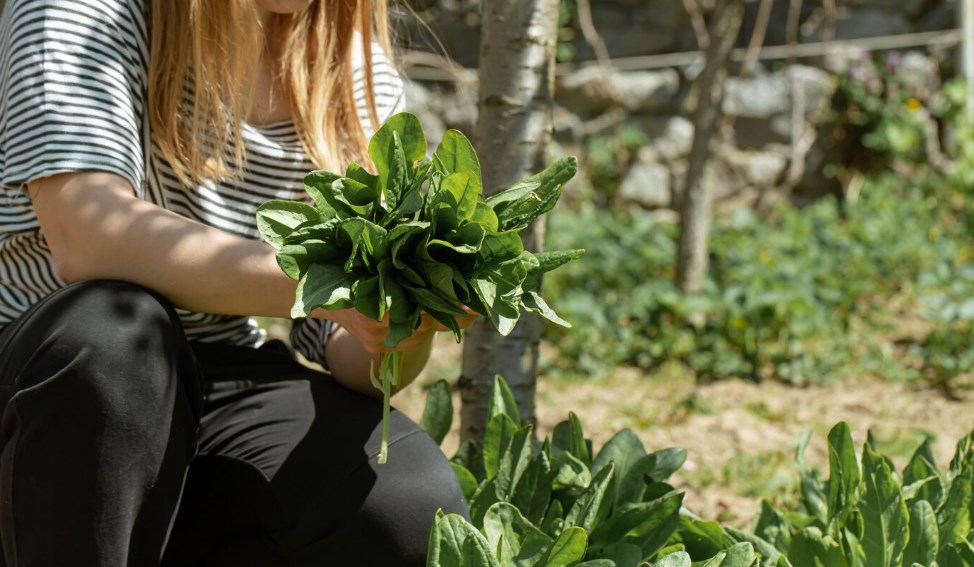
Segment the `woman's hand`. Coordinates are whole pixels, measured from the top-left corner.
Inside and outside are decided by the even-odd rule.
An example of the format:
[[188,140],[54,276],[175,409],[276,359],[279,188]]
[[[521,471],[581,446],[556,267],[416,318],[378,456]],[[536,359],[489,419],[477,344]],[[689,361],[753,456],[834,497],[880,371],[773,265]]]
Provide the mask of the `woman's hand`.
[[[425,312],[421,313],[420,324],[416,330],[408,337],[404,339],[395,347],[386,347],[385,340],[389,325],[388,316],[382,321],[376,321],[353,309],[348,309],[337,311],[327,312],[326,317],[334,321],[360,342],[365,351],[374,354],[393,351],[407,352],[430,341],[435,332],[445,332],[450,330],[447,326],[438,322],[431,316]],[[467,329],[480,315],[463,305],[462,309],[469,314],[456,319],[461,329]]]
[[[389,321],[378,322],[352,309],[325,312],[324,316],[338,323],[340,327],[328,340],[325,351],[325,358],[335,380],[349,388],[373,396],[381,394],[371,383],[370,370],[379,368],[381,353],[392,351],[403,352],[403,366],[397,391],[412,382],[426,364],[432,348],[434,333],[450,330],[427,314],[422,313],[419,327],[408,337],[392,348],[384,346]],[[467,329],[479,316],[470,309],[463,307],[469,315],[457,318],[460,329]]]

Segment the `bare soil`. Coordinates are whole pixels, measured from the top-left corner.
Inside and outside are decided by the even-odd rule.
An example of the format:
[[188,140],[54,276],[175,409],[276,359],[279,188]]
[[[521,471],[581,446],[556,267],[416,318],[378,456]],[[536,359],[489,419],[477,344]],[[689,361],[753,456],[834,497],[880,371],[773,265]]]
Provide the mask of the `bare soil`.
[[[650,375],[622,369],[609,378],[595,380],[539,379],[537,403],[538,432],[544,437],[572,411],[577,414],[597,450],[617,431],[630,427],[650,451],[674,446],[686,448],[689,456],[683,468],[670,481],[686,491],[685,505],[702,517],[743,528],[749,527],[762,498],[787,502],[796,500],[797,476],[793,458],[797,441],[805,430],[813,433],[804,459],[827,476],[826,435],[839,420],[848,422],[858,443],[865,442],[869,430],[882,451],[901,467],[926,436],[933,438],[940,468],[947,466],[957,440],[974,428],[971,395],[962,393],[959,399],[950,399],[940,391],[918,383],[900,383],[866,377],[851,377],[833,385],[798,388],[774,382],[756,384],[733,379],[702,386],[673,369]],[[459,373],[460,348],[444,336],[431,363],[415,385],[396,396],[394,404],[418,421],[425,401],[425,387],[438,378],[455,379]],[[458,424],[455,418],[454,431],[443,444],[444,452],[451,457],[458,444]],[[454,408],[459,408],[459,398],[454,396]]]

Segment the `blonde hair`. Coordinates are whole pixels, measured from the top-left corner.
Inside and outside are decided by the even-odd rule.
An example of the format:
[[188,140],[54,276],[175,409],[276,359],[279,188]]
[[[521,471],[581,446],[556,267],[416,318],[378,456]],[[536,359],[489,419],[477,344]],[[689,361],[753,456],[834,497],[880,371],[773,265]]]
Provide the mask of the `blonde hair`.
[[291,15],[275,15],[267,25],[276,27],[278,42],[265,46],[265,33],[252,0],[156,0],[152,1],[148,105],[152,135],[157,147],[184,183],[224,177],[240,170],[247,156],[240,141],[242,125],[254,99],[254,60],[266,48],[274,55],[296,130],[308,155],[317,168],[339,170],[350,160],[367,163],[365,132],[359,120],[353,89],[352,60],[356,35],[360,36],[369,115],[374,127],[378,124],[371,72],[373,42],[391,53],[385,0],[314,0],[304,11]]

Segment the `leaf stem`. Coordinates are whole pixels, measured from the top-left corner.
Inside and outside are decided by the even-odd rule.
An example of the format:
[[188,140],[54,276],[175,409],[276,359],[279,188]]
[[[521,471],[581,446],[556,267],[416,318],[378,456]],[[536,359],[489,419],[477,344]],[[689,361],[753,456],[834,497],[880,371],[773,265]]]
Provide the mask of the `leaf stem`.
[[372,384],[383,392],[383,407],[380,452],[377,460],[378,464],[386,464],[388,457],[388,445],[392,387],[398,385],[402,366],[402,353],[397,351],[382,353],[380,360],[379,377],[372,376]]

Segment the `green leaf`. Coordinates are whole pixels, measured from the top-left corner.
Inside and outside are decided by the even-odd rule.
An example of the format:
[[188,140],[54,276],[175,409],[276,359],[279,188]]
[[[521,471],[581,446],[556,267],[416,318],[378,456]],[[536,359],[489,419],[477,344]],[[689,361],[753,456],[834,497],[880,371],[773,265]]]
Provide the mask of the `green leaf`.
[[841,546],[831,538],[822,534],[818,528],[809,527],[798,531],[793,537],[787,556],[793,567],[847,567],[848,563],[843,555]]
[[482,178],[481,169],[478,157],[469,140],[458,130],[446,130],[433,156],[433,168],[446,176],[453,173],[471,172],[478,181]]
[[602,548],[620,542],[628,542],[640,546],[643,557],[650,557],[665,545],[679,524],[679,513],[685,492],[675,490],[650,502],[636,502],[623,504],[602,522],[596,525],[590,535],[590,545],[594,548]]
[[329,192],[324,193],[325,200],[337,211],[341,211],[349,216],[365,218],[371,218],[372,213],[379,201],[379,190],[351,179],[342,177],[333,181]]
[[496,492],[496,477],[494,477],[480,484],[472,500],[469,501],[471,521],[476,525],[482,525],[484,516],[491,506],[501,501]]
[[550,308],[540,295],[531,290],[522,296],[522,306],[527,310],[536,314],[553,323],[565,328],[571,328],[571,324],[557,315],[554,310]]
[[463,561],[463,546],[465,541],[472,538],[483,538],[476,528],[464,518],[458,514],[445,514],[441,511],[437,511],[429,541],[427,559],[427,565],[444,566],[457,566],[466,565]]
[[908,500],[912,501],[918,499],[927,500],[934,508],[938,508],[942,502],[944,494],[944,484],[942,476],[936,466],[936,461],[933,453],[932,440],[928,436],[912,455],[903,472],[904,493],[912,486]]
[[404,157],[409,164],[413,164],[421,160],[426,156],[427,146],[425,135],[421,123],[415,115],[403,112],[391,116],[373,136],[369,142],[368,153],[374,164],[379,177],[383,178],[388,177],[391,167],[389,160],[389,151],[393,144],[393,133],[395,132],[401,140]]
[[[345,177],[351,179],[376,190],[378,190],[379,184],[379,180],[378,176],[373,175],[360,165],[355,163],[351,163],[346,167]],[[329,187],[334,180],[333,179],[327,183]]]
[[510,501],[513,497],[515,490],[527,468],[532,456],[532,426],[525,426],[514,433],[509,444],[502,453],[495,479],[498,498],[504,501]]
[[682,448],[665,448],[639,458],[629,469],[622,478],[617,491],[616,504],[621,505],[622,503],[642,500],[648,483],[665,481],[674,473],[681,468],[687,457],[687,451]]
[[753,547],[754,551],[760,559],[754,563],[755,567],[777,567],[781,564],[787,563],[784,552],[780,551],[771,543],[753,534],[744,532],[730,527],[725,527],[726,533],[736,541],[740,543],[747,542]]
[[515,561],[506,563],[505,567],[512,564],[523,565],[535,565],[544,555],[553,543],[553,539],[525,518],[515,507],[508,503],[501,502],[493,505],[486,513],[484,519],[484,530],[492,548],[497,549],[503,538],[510,542],[508,546],[516,557]]
[[501,375],[495,375],[494,382],[488,402],[487,411],[487,418],[488,420],[499,414],[506,414],[516,424],[520,424],[521,420],[520,413],[514,395]]
[[[604,560],[609,562],[606,565],[618,567],[637,567],[643,557],[642,552],[638,546],[627,543],[617,543],[604,548],[598,553]],[[597,567],[599,559],[579,564],[579,566],[589,565],[589,567]],[[591,551],[592,547],[590,543],[588,555],[591,556]]]
[[568,527],[556,538],[548,552],[543,558],[540,564],[546,567],[567,567],[583,559],[587,543],[587,537],[584,530],[577,527]]
[[[292,279],[298,281],[303,277],[312,263],[334,263],[340,259],[343,251],[332,242],[321,240],[309,239],[297,244],[286,244],[279,249],[276,255],[277,262],[282,271]],[[285,239],[286,243],[291,239]]]
[[804,453],[811,436],[811,431],[805,431],[799,439],[796,450],[795,459],[799,473],[804,504],[809,513],[823,525],[827,524],[827,510],[826,497],[822,483],[813,472],[806,467],[804,461]]
[[673,553],[668,554],[655,563],[655,567],[691,567],[691,558],[685,551],[678,551]]
[[480,567],[501,567],[491,550],[487,540],[478,533],[464,539],[461,549],[461,557],[464,565]]
[[432,385],[427,395],[423,412],[420,421],[420,425],[439,446],[452,427],[454,413],[450,386],[446,381],[441,379]]
[[459,228],[439,238],[431,239],[427,246],[430,256],[438,257],[437,252],[443,252],[459,254],[474,254],[480,251],[487,233],[481,225],[467,221],[461,221]]
[[779,512],[766,500],[762,499],[758,515],[755,521],[754,533],[759,537],[769,542],[773,543],[776,549],[783,553],[787,553],[791,539],[790,525],[784,515]]
[[292,318],[303,318],[319,307],[327,309],[343,309],[352,307],[351,296],[351,288],[357,279],[354,275],[345,273],[341,267],[325,264],[315,264],[310,265],[307,272],[298,283],[295,301],[292,307],[291,314]]
[[574,249],[570,250],[541,252],[534,255],[538,263],[534,268],[529,270],[529,276],[546,273],[582,257],[587,252],[583,249]]
[[970,511],[972,494],[972,468],[964,465],[951,482],[947,496],[942,507],[938,512],[938,525],[941,545],[956,543],[964,540],[967,536],[971,529]]
[[610,463],[594,476],[591,484],[578,498],[568,512],[565,519],[567,525],[580,527],[589,533],[607,516],[611,508],[615,492],[614,488],[615,474],[615,463]]
[[463,221],[470,221],[476,212],[479,200],[481,196],[479,182],[471,172],[449,174],[440,183],[440,190],[433,196],[428,198],[434,231],[438,237],[458,228]]
[[496,556],[503,565],[512,565],[516,556],[520,553],[520,543],[514,529],[514,517],[517,511],[512,509],[510,505],[504,502],[500,502],[490,507],[485,514],[483,524],[483,532],[486,537],[491,550],[495,550]]
[[552,483],[553,490],[578,489],[584,489],[589,485],[592,479],[591,473],[589,467],[569,452],[565,452],[553,456],[551,465],[554,477]]
[[356,281],[352,286],[352,299],[354,308],[361,313],[377,321],[381,321],[385,315],[385,308],[386,304],[384,291],[381,287],[381,279],[379,275],[368,277],[364,277]]
[[475,495],[478,487],[478,483],[472,472],[462,465],[454,462],[450,462],[456,476],[465,500],[469,502],[473,501]]
[[830,523],[837,522],[840,528],[845,526],[846,520],[855,508],[858,498],[859,485],[861,480],[859,467],[849,427],[845,422],[839,422],[828,434],[828,446],[830,470],[828,501],[828,519]]
[[563,509],[560,501],[556,499],[551,501],[549,508],[542,523],[541,528],[544,533],[549,534],[553,537],[560,533],[564,524],[563,515]]
[[548,507],[552,492],[553,477],[548,448],[544,446],[541,451],[532,457],[530,461],[514,491],[513,496],[510,500],[528,520],[536,524],[540,524]]
[[562,187],[567,181],[573,177],[577,169],[577,160],[573,157],[567,157],[558,160],[542,172],[524,179],[508,189],[487,198],[487,204],[491,206],[498,217],[501,230],[522,230],[538,217],[553,208],[560,196]]
[[270,200],[258,207],[256,214],[256,221],[258,230],[264,241],[279,249],[283,246],[285,238],[297,227],[302,224],[320,222],[322,217],[315,208],[307,204],[293,201]]
[[457,317],[464,317],[468,314],[459,307],[455,301],[443,296],[440,292],[426,288],[404,285],[403,287],[416,303],[432,311],[436,311]]
[[[337,210],[331,203],[331,188],[334,181],[342,177],[337,174],[325,171],[313,171],[304,177],[304,189],[311,196],[322,219],[329,219],[338,216]],[[355,180],[365,183],[360,178]]]
[[646,454],[644,446],[636,434],[630,428],[624,428],[613,435],[600,451],[593,461],[592,470],[597,473],[611,462],[616,462],[617,477],[623,478],[636,461]]
[[734,545],[724,552],[701,564],[701,567],[750,567],[755,561],[755,556],[753,548],[750,543],[742,542]]
[[451,459],[451,461],[460,465],[469,470],[475,477],[481,481],[486,480],[486,473],[484,468],[482,450],[480,446],[472,440],[465,440],[460,446],[457,451]]
[[896,567],[902,564],[904,550],[908,536],[909,517],[899,484],[894,478],[887,462],[865,445],[862,462],[864,486],[864,492],[860,508],[863,524],[862,546],[869,566],[884,567]]
[[585,438],[581,423],[577,415],[573,412],[569,412],[569,420],[557,424],[552,434],[552,444],[556,447],[572,454],[588,467],[590,467],[592,462],[591,455],[588,442]]
[[[502,263],[516,259],[525,251],[520,235],[516,232],[487,232],[479,251],[481,268],[477,272],[486,272],[494,269]],[[528,273],[525,269],[525,278]]]
[[392,131],[392,145],[388,148],[387,161],[390,170],[385,176],[379,175],[382,184],[386,208],[391,211],[398,208],[405,192],[410,185],[409,170],[401,136],[398,132]]
[[487,479],[494,478],[500,466],[501,460],[515,434],[519,429],[518,425],[506,414],[499,414],[488,420],[483,442],[483,451],[484,465]]
[[940,543],[939,532],[936,515],[931,503],[924,500],[917,500],[909,504],[909,540],[904,551],[904,565],[911,565],[915,563],[927,565],[936,560]]
[[734,540],[730,538],[719,524],[714,521],[706,521],[686,516],[681,516],[677,532],[689,554],[694,557],[711,557],[723,550],[735,545]]

